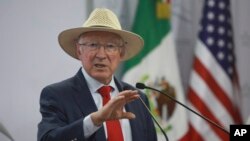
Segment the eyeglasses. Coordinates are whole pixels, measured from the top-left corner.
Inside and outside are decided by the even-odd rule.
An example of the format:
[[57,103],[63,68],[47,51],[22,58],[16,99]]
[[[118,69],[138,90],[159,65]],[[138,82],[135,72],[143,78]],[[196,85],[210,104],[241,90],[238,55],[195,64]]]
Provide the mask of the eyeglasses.
[[115,54],[119,51],[122,46],[120,45],[118,45],[114,43],[110,43],[102,44],[95,42],[88,42],[86,43],[77,43],[82,46],[83,46],[89,51],[95,52],[99,50],[101,47],[102,46],[103,46],[106,53],[111,54]]

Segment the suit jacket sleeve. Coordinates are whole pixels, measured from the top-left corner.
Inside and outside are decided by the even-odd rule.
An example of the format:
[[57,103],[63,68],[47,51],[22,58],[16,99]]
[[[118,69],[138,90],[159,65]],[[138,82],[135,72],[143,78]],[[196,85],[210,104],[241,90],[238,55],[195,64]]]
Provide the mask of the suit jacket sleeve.
[[47,87],[42,90],[42,91],[40,99],[40,111],[42,115],[42,121],[39,123],[38,128],[38,141],[61,141],[80,140],[84,140],[83,123],[83,118],[81,118],[69,124],[69,122],[64,111],[62,103],[60,103],[60,98],[57,92],[51,87]]

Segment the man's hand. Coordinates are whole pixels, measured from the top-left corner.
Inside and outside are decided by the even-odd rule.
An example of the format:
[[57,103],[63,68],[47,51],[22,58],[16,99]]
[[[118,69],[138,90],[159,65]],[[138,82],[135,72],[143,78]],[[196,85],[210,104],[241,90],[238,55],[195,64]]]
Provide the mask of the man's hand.
[[103,122],[110,120],[125,119],[123,118],[131,119],[135,118],[135,115],[133,113],[129,112],[124,112],[123,109],[124,105],[134,100],[139,98],[138,92],[137,90],[131,91],[133,90],[125,90],[118,94],[119,95],[113,98],[99,110],[95,112],[90,115],[93,122],[96,126],[100,126]]

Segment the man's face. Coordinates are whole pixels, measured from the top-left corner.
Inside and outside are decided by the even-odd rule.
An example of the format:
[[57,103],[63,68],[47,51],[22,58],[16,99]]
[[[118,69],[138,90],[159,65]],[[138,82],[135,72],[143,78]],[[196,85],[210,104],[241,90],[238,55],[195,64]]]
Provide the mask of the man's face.
[[78,41],[78,43],[76,43],[77,48],[77,52],[79,60],[81,60],[83,66],[87,73],[92,77],[102,83],[107,84],[111,81],[112,77],[112,76],[120,63],[124,54],[124,47],[122,47],[123,43],[122,39],[117,35],[113,33],[107,32],[94,31],[92,32],[88,32],[81,35]]

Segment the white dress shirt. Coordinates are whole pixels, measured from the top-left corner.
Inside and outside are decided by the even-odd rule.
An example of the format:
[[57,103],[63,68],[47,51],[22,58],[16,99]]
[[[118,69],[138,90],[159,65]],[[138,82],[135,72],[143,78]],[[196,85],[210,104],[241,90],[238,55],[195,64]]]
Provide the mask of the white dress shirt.
[[[103,84],[94,79],[90,76],[88,74],[84,69],[85,68],[81,68],[82,72],[87,82],[87,84],[89,88],[95,103],[99,111],[103,104],[102,101],[102,97],[97,91],[99,88],[103,86]],[[90,119],[90,115],[89,115],[84,118],[83,123],[84,133],[84,137],[87,138],[89,137],[98,130],[101,126],[95,126],[91,118]],[[122,130],[124,141],[132,141],[131,127],[128,119],[121,119],[120,122]],[[114,89],[111,93],[111,98],[112,98],[119,94],[118,88],[117,87],[114,81],[114,80],[113,76],[112,79],[109,85]],[[107,124],[103,123],[106,137],[107,139],[107,132],[106,125]],[[124,110],[125,112],[125,107]]]

